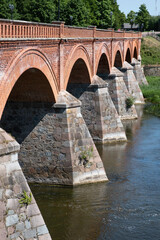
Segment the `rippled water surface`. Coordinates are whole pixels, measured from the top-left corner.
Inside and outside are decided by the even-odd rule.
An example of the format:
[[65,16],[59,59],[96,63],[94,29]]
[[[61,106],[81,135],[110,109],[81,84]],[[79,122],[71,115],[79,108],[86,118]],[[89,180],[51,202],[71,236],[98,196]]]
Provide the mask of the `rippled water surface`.
[[110,181],[107,183],[102,183],[86,185],[73,188],[62,188],[38,186],[31,186],[31,188],[45,220],[53,240],[130,240],[134,239],[139,240],[160,240],[160,119],[153,116],[142,115],[138,120],[125,122],[125,127],[129,141],[125,143],[109,145],[98,145],[97,147],[103,160],[107,175]]

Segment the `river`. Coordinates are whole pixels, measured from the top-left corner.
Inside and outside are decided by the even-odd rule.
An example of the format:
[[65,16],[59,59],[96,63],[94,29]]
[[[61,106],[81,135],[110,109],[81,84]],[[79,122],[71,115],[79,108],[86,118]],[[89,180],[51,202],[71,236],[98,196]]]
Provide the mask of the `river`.
[[34,185],[30,186],[38,204],[49,230],[53,240],[130,240],[134,239],[139,240],[160,240],[160,147],[160,119],[151,115],[142,114],[141,108],[139,110],[139,116],[138,120],[124,122],[124,124],[128,138],[127,143],[97,145],[97,147],[102,159],[109,179],[109,183],[102,183],[85,185],[72,188],[57,187]]

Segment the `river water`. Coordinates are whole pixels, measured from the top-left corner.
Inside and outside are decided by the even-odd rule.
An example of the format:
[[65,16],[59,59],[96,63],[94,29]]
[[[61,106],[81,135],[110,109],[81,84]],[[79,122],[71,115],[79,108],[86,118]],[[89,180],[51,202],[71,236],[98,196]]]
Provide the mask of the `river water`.
[[129,121],[124,123],[128,138],[128,142],[126,143],[107,145],[106,144],[97,146],[99,152],[101,156],[109,179],[109,183],[102,183],[85,185],[72,188],[61,188],[31,185],[31,188],[47,225],[53,240],[130,240],[134,239],[139,240],[160,240],[160,119],[151,115],[144,115],[139,108],[139,120]]

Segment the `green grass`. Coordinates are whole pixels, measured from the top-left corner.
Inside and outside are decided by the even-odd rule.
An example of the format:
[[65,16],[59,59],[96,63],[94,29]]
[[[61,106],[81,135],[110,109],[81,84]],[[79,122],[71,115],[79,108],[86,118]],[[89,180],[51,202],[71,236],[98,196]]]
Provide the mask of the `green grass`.
[[141,50],[142,64],[143,65],[160,65],[160,41],[157,40],[149,36],[148,37],[142,38]]
[[147,77],[146,77],[149,84],[148,86],[146,85],[142,85],[141,88],[143,94],[145,99],[146,99],[146,102],[151,103],[153,104],[146,104],[145,111],[149,113],[153,114],[160,117],[160,77],[149,76]]

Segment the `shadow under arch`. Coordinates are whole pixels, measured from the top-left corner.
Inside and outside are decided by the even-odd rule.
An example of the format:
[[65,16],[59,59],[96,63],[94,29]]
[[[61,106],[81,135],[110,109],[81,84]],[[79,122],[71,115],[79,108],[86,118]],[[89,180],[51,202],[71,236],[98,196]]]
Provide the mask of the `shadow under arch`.
[[52,89],[45,75],[38,69],[34,68],[30,68],[24,72],[18,79],[15,84],[9,96],[1,118],[0,125],[4,130],[8,132],[16,139],[19,144],[23,143],[29,134],[31,134],[34,129],[44,117],[48,112],[52,111],[52,107],[55,102],[55,97],[53,93]]
[[[67,88],[69,81],[71,82],[72,74],[73,76],[73,71],[75,72],[75,69],[77,69],[76,71],[79,72],[78,80],[79,82],[81,77],[81,84],[82,82],[83,72],[83,68],[87,74],[87,80],[89,75],[89,82],[91,83],[92,74],[92,70],[91,63],[89,55],[87,51],[83,45],[79,45],[75,47],[74,47],[71,52],[66,64],[64,74],[65,72],[64,81],[65,79],[64,85],[64,89],[68,89]],[[79,68],[78,66],[79,63]],[[81,74],[82,76],[80,76]]]
[[90,84],[91,82],[90,75],[88,69],[84,60],[80,58],[74,63],[74,64],[71,71],[68,82],[67,88],[66,90],[74,96],[79,99],[81,96],[86,90]]
[[101,58],[100,58],[98,66],[96,75],[97,75],[103,79],[104,78],[110,73],[110,69],[108,59],[105,53],[104,52],[101,56]]
[[121,68],[122,66],[122,59],[121,54],[119,50],[117,50],[114,61],[114,66],[117,68]]
[[126,55],[125,60],[126,61],[129,63],[131,63],[131,53],[129,48],[128,47]]
[[137,49],[135,45],[134,49],[133,58],[138,59]]

